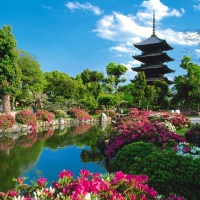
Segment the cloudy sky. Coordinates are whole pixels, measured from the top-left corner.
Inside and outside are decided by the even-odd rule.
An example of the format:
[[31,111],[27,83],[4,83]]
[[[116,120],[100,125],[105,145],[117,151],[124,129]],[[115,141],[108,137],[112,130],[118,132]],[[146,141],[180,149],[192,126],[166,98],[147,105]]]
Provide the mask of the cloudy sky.
[[156,22],[156,35],[160,38],[166,40],[174,49],[168,52],[169,56],[176,60],[167,64],[171,68],[177,71],[171,74],[166,75],[170,80],[175,76],[186,74],[179,66],[181,60],[185,54],[193,58],[193,62],[200,64],[200,27],[199,23],[200,19],[200,0],[178,0],[174,1],[170,0],[103,0],[75,1],[53,0],[0,0],[0,29],[5,24],[11,26],[16,40],[18,44],[17,47],[26,51],[36,56],[43,72],[50,72],[55,70],[66,73],[70,76],[75,77],[85,69],[94,70],[105,73],[106,67],[111,61],[117,64],[123,64],[129,68],[128,72],[126,73],[127,83],[136,75],[130,68],[141,65],[133,59],[132,55],[140,54],[141,52],[134,48],[133,44],[141,41],[151,36],[152,32],[152,26],[153,10],[155,10]]

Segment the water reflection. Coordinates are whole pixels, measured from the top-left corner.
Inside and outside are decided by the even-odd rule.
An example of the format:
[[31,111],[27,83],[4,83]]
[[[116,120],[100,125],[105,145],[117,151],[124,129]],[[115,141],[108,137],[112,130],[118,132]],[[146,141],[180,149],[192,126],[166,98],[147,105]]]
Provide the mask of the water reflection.
[[58,128],[54,129],[51,127],[46,130],[41,130],[33,134],[28,134],[24,133],[15,140],[15,132],[12,137],[4,136],[0,138],[0,179],[2,180],[0,184],[0,191],[5,191],[14,187],[14,183],[12,182],[12,178],[24,175],[28,177],[28,184],[32,180],[36,180],[39,176],[43,176],[47,178],[49,183],[58,179],[58,173],[64,169],[71,170],[76,178],[79,174],[80,169],[87,169],[93,172],[106,173],[107,171],[104,165],[103,157],[99,152],[97,146],[98,139],[101,134],[107,130],[101,130],[101,125],[97,124],[98,125],[80,124],[82,125],[71,127],[62,127],[62,129]]

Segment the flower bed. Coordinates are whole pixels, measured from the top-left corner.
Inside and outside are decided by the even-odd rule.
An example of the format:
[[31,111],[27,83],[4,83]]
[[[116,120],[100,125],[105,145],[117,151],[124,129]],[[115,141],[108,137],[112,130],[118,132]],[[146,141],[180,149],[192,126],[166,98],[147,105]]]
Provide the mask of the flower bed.
[[[90,199],[99,200],[105,200],[109,199],[114,200],[123,200],[127,199],[138,200],[152,200],[157,199],[158,193],[152,188],[148,187],[148,177],[144,175],[139,175],[125,174],[120,171],[114,174],[103,175],[96,173],[91,173],[87,170],[80,170],[80,176],[74,179],[73,174],[69,171],[63,170],[59,175],[59,180],[53,184],[50,188],[46,187],[47,183],[47,178],[40,178],[30,186],[24,183],[26,178],[22,177],[13,180],[18,184],[14,190],[12,189],[5,193],[1,192],[0,194],[4,200],[9,199],[24,199],[28,200],[39,199],[52,199],[57,200],[61,199],[78,200],[92,200]],[[174,195],[164,200],[184,200],[181,197]]]

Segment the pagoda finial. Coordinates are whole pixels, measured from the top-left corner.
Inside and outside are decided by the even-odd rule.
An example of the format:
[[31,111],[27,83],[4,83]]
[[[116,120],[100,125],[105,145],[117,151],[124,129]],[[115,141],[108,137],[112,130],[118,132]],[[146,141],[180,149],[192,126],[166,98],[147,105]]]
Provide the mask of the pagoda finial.
[[151,35],[156,35],[155,32],[155,9],[153,12],[153,34]]

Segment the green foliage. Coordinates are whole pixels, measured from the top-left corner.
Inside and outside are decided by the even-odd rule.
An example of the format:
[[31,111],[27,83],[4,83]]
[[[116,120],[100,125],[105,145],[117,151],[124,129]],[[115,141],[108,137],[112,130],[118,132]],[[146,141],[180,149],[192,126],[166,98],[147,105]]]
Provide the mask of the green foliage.
[[18,112],[15,117],[16,121],[19,123],[30,125],[35,126],[37,125],[37,118],[36,116],[32,111],[28,110],[25,110]]
[[98,101],[99,105],[103,105],[107,107],[112,106],[118,105],[120,102],[120,96],[111,94],[101,94],[98,99]]
[[67,118],[67,113],[65,111],[61,110],[55,110],[54,112],[55,118]]
[[191,143],[198,144],[196,145],[200,146],[200,124],[198,123],[194,124],[193,124],[190,129],[186,131],[185,136],[186,140]]
[[[151,151],[144,153],[145,150],[141,153],[138,152],[139,155],[133,153],[137,148],[133,145],[129,145],[129,149],[126,147],[122,148],[120,152],[115,156],[118,158],[118,154],[124,156],[124,161],[120,156],[121,162],[120,168],[124,173],[139,174],[146,174],[149,178],[149,182],[150,186],[154,187],[156,191],[157,191],[161,194],[165,195],[167,197],[170,193],[174,193],[183,196],[187,199],[199,200],[200,192],[200,169],[199,167],[200,163],[200,159],[194,159],[189,156],[182,156],[175,154],[173,150],[161,150]],[[114,165],[117,163],[119,167],[119,161],[116,159],[113,164]],[[128,158],[125,157],[126,153],[128,153]],[[131,157],[130,155],[135,155],[135,157]],[[145,149],[148,150],[149,147]]]
[[0,129],[5,130],[8,128],[12,127],[15,123],[15,119],[12,115],[6,114],[8,115],[2,114],[0,114]]
[[0,28],[0,89],[1,93],[6,94],[16,94],[19,90],[21,86],[20,80],[21,76],[21,72],[16,62],[17,58],[17,54],[15,50],[17,43],[12,33],[12,29],[11,26],[7,26],[5,24],[1,30]]
[[127,79],[123,78],[120,79],[121,76],[125,74],[128,69],[127,67],[121,64],[118,64],[118,65],[113,62],[110,62],[112,63],[108,63],[110,64],[106,66],[106,71],[108,75],[108,79],[112,82],[113,82],[113,86],[115,89],[116,92],[117,90],[117,86],[118,88],[119,83],[122,83],[126,81],[126,80]]
[[[129,171],[132,169],[130,168],[134,163],[136,158],[142,158],[153,152],[155,145],[151,143],[141,142],[135,142],[124,146],[116,155],[113,160],[110,161],[112,171]],[[127,166],[127,162],[131,164],[129,164]]]

